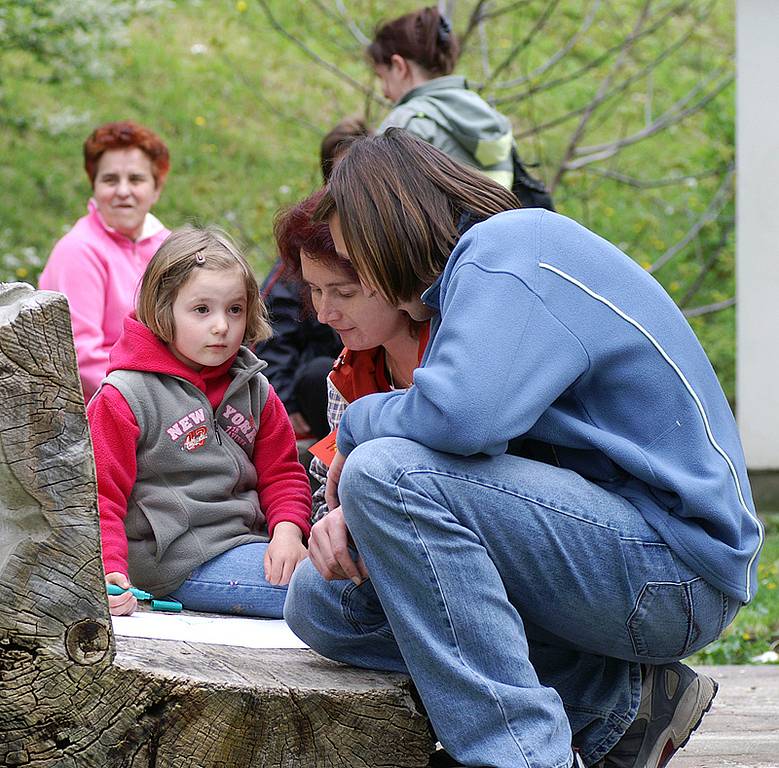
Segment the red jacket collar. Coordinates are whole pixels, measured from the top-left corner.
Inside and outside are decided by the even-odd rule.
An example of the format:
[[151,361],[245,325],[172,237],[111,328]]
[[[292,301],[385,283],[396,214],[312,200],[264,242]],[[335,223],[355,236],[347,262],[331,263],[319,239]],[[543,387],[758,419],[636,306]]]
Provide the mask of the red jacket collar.
[[[390,391],[391,387],[386,375],[385,350],[380,346],[371,349],[363,350],[351,350],[346,347],[335,361],[330,376],[331,381],[346,400],[351,402],[367,394]],[[421,361],[429,339],[429,321],[421,326],[419,335],[418,360]]]

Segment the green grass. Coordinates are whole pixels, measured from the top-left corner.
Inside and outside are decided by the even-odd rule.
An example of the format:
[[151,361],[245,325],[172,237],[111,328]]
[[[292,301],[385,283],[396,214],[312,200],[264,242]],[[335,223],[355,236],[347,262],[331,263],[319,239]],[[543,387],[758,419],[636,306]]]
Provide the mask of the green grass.
[[692,663],[705,664],[738,664],[749,663],[754,657],[771,650],[779,651],[779,514],[763,515],[766,525],[766,540],[758,567],[758,593],[752,602],[741,609],[735,620],[719,639],[691,658]]

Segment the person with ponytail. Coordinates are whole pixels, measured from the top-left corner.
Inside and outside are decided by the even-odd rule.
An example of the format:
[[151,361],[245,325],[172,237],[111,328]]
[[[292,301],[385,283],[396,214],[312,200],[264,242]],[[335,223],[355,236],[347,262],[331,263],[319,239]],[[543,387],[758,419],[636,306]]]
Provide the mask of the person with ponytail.
[[510,120],[495,110],[475,92],[469,89],[465,78],[452,74],[459,56],[459,42],[448,19],[433,5],[407,14],[380,26],[366,52],[370,64],[381,81],[384,96],[395,104],[378,129],[378,134],[390,127],[401,127],[444,152],[457,161],[473,166],[510,190],[514,177],[512,158],[513,136]]
[[[680,661],[716,639],[755,592],[763,529],[754,507],[736,423],[714,371],[684,316],[657,281],[617,247],[570,219],[540,208],[516,209],[511,192],[402,129],[352,142],[334,170],[313,218],[328,222],[337,256],[350,262],[363,286],[418,321],[430,318],[430,341],[407,389],[365,395],[347,406],[341,418],[325,493],[330,511],[312,527],[308,557],[294,573],[284,607],[289,626],[315,651],[341,662],[410,674],[439,741],[452,758],[438,753],[433,764],[509,768],[663,768],[694,731],[713,701],[718,684]],[[529,459],[525,450],[530,442],[547,451]]]

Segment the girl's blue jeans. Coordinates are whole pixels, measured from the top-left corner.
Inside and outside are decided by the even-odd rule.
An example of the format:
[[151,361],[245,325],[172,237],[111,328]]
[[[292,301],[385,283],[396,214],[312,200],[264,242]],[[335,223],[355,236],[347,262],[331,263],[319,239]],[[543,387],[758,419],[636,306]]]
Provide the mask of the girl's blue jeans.
[[264,578],[263,561],[268,544],[264,542],[256,542],[237,546],[208,561],[194,570],[183,584],[169,595],[190,610],[272,618],[282,618],[287,586],[278,587],[271,584]]
[[567,470],[513,456],[463,458],[438,452],[401,438],[382,438],[362,444],[349,455],[338,489],[347,525],[372,577],[358,587],[350,581],[325,581],[307,560],[300,564],[291,582],[284,615],[291,627],[311,647],[329,658],[364,667],[410,673],[440,742],[462,764],[500,768],[562,768],[572,763],[571,744],[578,746],[587,765],[599,760],[619,739],[636,715],[641,693],[640,663],[662,663],[682,658],[714,640],[734,616],[740,605],[701,579],[673,554],[631,503]]

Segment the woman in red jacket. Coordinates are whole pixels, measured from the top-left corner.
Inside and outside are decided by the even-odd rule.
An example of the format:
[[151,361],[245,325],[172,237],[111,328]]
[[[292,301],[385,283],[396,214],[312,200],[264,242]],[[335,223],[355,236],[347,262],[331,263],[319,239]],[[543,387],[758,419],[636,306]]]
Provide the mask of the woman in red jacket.
[[[350,263],[336,253],[327,223],[312,221],[313,213],[322,197],[321,190],[284,212],[277,218],[274,231],[281,260],[288,272],[305,286],[308,301],[320,322],[330,325],[340,336],[345,347],[335,362],[327,381],[328,395],[327,416],[330,427],[335,431],[347,404],[367,394],[410,387],[413,382],[413,371],[418,365],[428,339],[428,324],[415,321],[406,313],[389,304],[374,291],[366,291]],[[314,495],[312,519],[315,523],[328,512],[323,490],[329,464],[326,444],[334,445],[334,434],[321,442],[309,470],[322,485]]]

